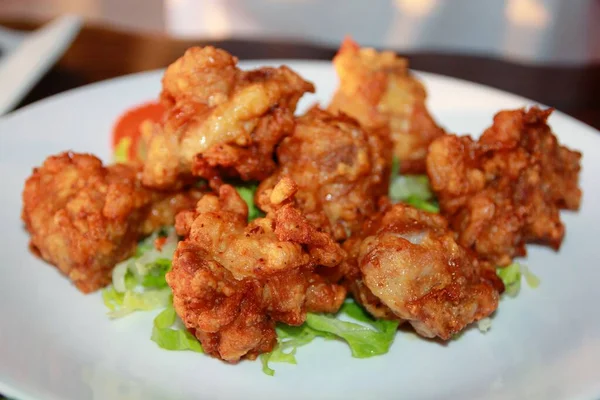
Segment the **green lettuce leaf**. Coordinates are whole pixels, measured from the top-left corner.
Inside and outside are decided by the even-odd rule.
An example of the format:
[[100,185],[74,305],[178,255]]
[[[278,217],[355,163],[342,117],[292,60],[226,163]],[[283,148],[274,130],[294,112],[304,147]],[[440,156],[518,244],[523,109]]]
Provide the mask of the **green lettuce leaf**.
[[394,157],[392,168],[388,197],[394,202],[402,202],[431,213],[439,213],[439,207],[433,196],[427,175],[399,175],[399,161]]
[[202,346],[196,338],[185,328],[177,329],[172,328],[176,321],[176,313],[172,305],[170,305],[155,317],[153,327],[151,338],[158,346],[164,349],[173,351],[188,350],[201,353],[203,352]]
[[403,202],[408,204],[416,208],[432,213],[439,213],[440,209],[439,210],[439,206],[436,201],[430,200],[424,200],[415,196],[410,196],[403,201]]
[[[105,289],[102,294],[104,302],[109,310],[108,315],[112,318],[120,318],[137,311],[145,311],[163,307],[169,304],[171,291],[167,284],[165,277],[171,266],[171,259],[178,242],[178,238],[173,227],[166,227],[159,230],[139,243],[135,255],[115,266],[112,275],[112,286]],[[159,237],[166,237],[165,241],[160,249],[155,248],[155,240]]]
[[328,333],[315,330],[304,324],[300,326],[292,326],[281,324],[276,327],[278,343],[271,352],[261,354],[262,369],[265,374],[273,376],[275,372],[269,365],[270,362],[276,362],[293,364],[297,364],[295,356],[297,348],[305,345],[311,342],[318,337],[323,337],[329,339],[335,337]]
[[150,240],[146,239],[138,243],[136,250],[136,251],[133,257],[133,259],[137,259],[141,257],[146,253],[151,250],[154,249],[154,244],[153,240]]
[[251,221],[257,218],[262,217],[265,215],[256,205],[254,202],[254,196],[257,189],[258,185],[254,183],[246,183],[246,184],[234,186],[238,193],[246,203],[248,207],[248,221]]
[[538,287],[539,287],[540,283],[541,283],[539,277],[538,277],[529,270],[529,268],[524,265],[521,266],[522,275],[524,276],[527,283],[529,287],[534,289]]
[[[397,321],[376,320],[371,317],[357,304],[353,302],[346,302],[337,314],[317,314],[309,313],[305,324],[295,327],[282,324],[278,325],[276,329],[278,338],[278,343],[272,351],[261,355],[262,369],[265,374],[272,376],[276,373],[269,363],[278,362],[296,364],[296,352],[298,348],[311,342],[318,337],[325,339],[343,339],[349,344],[353,356],[359,358],[365,358],[387,353],[394,339],[398,325]],[[345,315],[364,324],[338,320],[339,315]]]
[[371,328],[364,325],[341,320],[332,315],[307,314],[306,324],[310,327],[318,331],[330,333],[346,341],[350,347],[353,357],[362,358],[370,357],[387,353],[394,339],[398,325],[398,321],[375,320],[370,317],[354,302],[349,302],[344,304],[340,312],[345,313],[354,318],[371,326]]
[[124,293],[117,292],[112,286],[107,288],[102,291],[102,295],[103,301],[105,305],[110,311],[114,311],[121,307],[123,303]]
[[513,263],[505,267],[499,268],[496,269],[497,274],[503,282],[505,287],[505,292],[508,296],[513,297],[517,296],[520,291],[521,285],[521,267],[519,263]]
[[150,267],[148,267],[148,273],[142,277],[141,284],[144,288],[166,288],[168,285],[165,278],[166,274],[170,269],[172,263],[170,259],[160,258],[152,262]]
[[431,190],[428,178],[426,175],[404,175],[396,178],[391,184],[389,192],[389,197],[394,200],[399,201],[403,201],[411,197],[415,197],[425,201],[429,200],[433,198],[433,194]]
[[262,372],[266,374],[266,375],[273,376],[275,375],[275,370],[270,367],[269,365],[270,359],[272,352],[270,353],[264,353],[260,355],[260,358],[262,366]]
[[[171,291],[164,277],[171,267],[171,258],[177,243],[177,238],[172,229],[152,235],[140,243],[136,255],[117,266],[113,274],[113,285],[102,292],[102,297],[111,318],[119,318],[136,311],[143,311],[166,307],[154,320],[151,338],[159,347],[169,350],[189,350],[197,352],[203,352],[200,342],[186,329],[174,328],[177,319],[172,303]],[[263,370],[267,375],[274,375],[275,371],[270,367],[270,363],[277,362],[296,364],[296,353],[298,348],[311,342],[318,337],[325,339],[341,339],[349,343],[353,357],[364,358],[386,353],[393,342],[398,325],[397,321],[374,320],[359,306],[352,301],[343,305],[339,313],[335,315],[308,314],[306,323],[301,326],[295,327],[281,324],[276,327],[278,342],[272,352],[261,355]],[[159,251],[154,246],[154,240],[160,235],[167,237],[167,241]],[[252,188],[242,187],[247,200],[252,200],[256,187]],[[338,319],[342,314],[358,322],[351,322]]]
[[132,290],[138,285],[138,281],[136,277],[129,271],[128,271],[125,276],[125,286],[126,290]]
[[[108,288],[103,293],[104,302],[110,310],[107,315],[111,318],[120,318],[130,314],[136,311],[148,311],[163,307],[170,303],[171,293],[170,288],[154,290],[149,290],[142,292],[138,292],[131,290],[121,293],[116,292],[113,288]],[[111,290],[118,294],[118,297],[111,293]],[[106,291],[109,293],[105,295]]]
[[505,293],[511,297],[515,297],[520,292],[522,276],[530,288],[536,289],[540,284],[540,279],[535,275],[524,265],[515,262],[505,267],[500,267],[495,270],[497,274],[503,282],[505,286]]
[[120,263],[113,269],[112,276],[112,281],[113,283],[112,288],[118,292],[123,293],[128,290],[132,290],[134,288],[138,285],[138,278],[130,271],[129,259],[124,262]]

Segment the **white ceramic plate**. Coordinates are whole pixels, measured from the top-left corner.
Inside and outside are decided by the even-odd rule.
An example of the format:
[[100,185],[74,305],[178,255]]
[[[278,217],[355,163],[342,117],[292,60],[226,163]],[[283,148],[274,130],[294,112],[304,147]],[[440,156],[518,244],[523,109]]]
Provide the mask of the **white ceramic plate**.
[[[599,279],[600,189],[595,178],[600,175],[600,133],[556,111],[550,122],[562,143],[584,152],[581,182],[584,192],[582,208],[578,213],[562,213],[568,231],[560,253],[531,245],[526,263],[543,281],[535,291],[525,286],[517,299],[504,299],[487,335],[471,328],[458,340],[442,345],[399,332],[391,351],[383,356],[363,360],[353,359],[344,343],[317,341],[298,350],[298,365],[276,364],[276,377],[264,376],[259,362],[245,362],[232,366],[197,353],[162,351],[149,339],[154,313],[140,313],[116,322],[108,320],[99,294],[84,296],[53,268],[31,255],[26,248],[28,239],[20,223],[21,195],[24,180],[48,155],[68,149],[92,152],[109,161],[111,125],[126,108],[156,97],[160,89],[160,72],[151,72],[104,82],[53,97],[18,111],[0,121],[0,169],[3,185],[0,204],[0,255],[0,393],[25,399],[223,399],[239,398],[332,399],[377,398],[436,399],[441,398],[588,399],[600,397],[600,320],[597,308],[600,303]],[[440,124],[457,133],[479,133],[490,124],[495,111],[535,104],[528,100],[482,86],[430,74],[421,74],[429,90],[429,105]],[[329,62],[284,62],[315,83],[319,93],[303,99],[302,108],[315,101],[327,102],[338,81]],[[244,63],[248,67],[263,63]]]

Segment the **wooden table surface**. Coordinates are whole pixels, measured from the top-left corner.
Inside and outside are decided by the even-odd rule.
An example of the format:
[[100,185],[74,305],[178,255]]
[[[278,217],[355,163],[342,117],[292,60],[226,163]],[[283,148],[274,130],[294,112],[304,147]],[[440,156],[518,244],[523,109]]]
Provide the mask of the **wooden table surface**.
[[[487,57],[428,52],[406,54],[413,69],[441,74],[480,83],[523,96],[556,108],[600,130],[600,64],[576,67],[531,65],[524,65]],[[204,45],[210,43],[201,40],[193,41],[174,40],[165,36],[121,32],[93,25],[85,25],[71,47],[54,67],[42,79],[19,106],[25,105],[48,96],[79,86],[122,75],[165,67],[181,55],[191,45]],[[227,50],[242,59],[264,58],[319,59],[328,60],[333,57],[336,49],[298,43],[233,40],[209,42]],[[0,20],[0,24],[19,29],[32,29],[40,25],[24,22]]]

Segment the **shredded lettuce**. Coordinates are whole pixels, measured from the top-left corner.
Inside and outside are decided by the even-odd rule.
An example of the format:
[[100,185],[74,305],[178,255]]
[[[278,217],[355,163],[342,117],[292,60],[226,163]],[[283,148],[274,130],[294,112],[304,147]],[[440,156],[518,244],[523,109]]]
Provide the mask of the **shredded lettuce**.
[[513,263],[505,267],[499,268],[496,269],[497,274],[503,282],[505,287],[505,292],[508,296],[513,297],[517,296],[520,291],[521,285],[521,267],[519,263]]
[[115,290],[114,287],[109,287],[102,291],[102,295],[103,301],[105,305],[111,312],[115,311],[121,307],[123,303],[124,293],[121,293]]
[[439,206],[436,201],[430,200],[424,200],[416,196],[412,195],[408,197],[402,201],[416,208],[432,213],[439,213],[440,209],[439,210]]
[[128,263],[129,262],[125,261],[120,263],[115,266],[112,272],[112,277],[113,287],[118,293],[123,293],[127,290],[126,285],[126,276],[129,273],[128,268]]
[[[171,260],[178,239],[172,228],[156,233],[140,242],[134,256],[116,266],[113,272],[113,285],[103,291],[102,296],[111,318],[119,318],[136,311],[143,311],[166,307],[154,320],[151,338],[159,347],[169,350],[187,350],[202,352],[202,345],[186,328],[174,328],[177,318],[172,303],[172,295],[164,277],[171,267]],[[338,338],[347,341],[354,357],[364,358],[386,353],[393,341],[398,324],[394,321],[374,320],[370,317],[353,301],[344,304],[339,313],[335,315],[308,314],[306,323],[299,327],[295,327],[281,324],[277,327],[278,343],[272,352],[261,355],[263,370],[267,375],[274,375],[275,371],[269,366],[270,362],[296,363],[295,355],[298,348],[312,342],[315,338],[332,339]],[[252,201],[254,190],[244,186],[242,193]],[[155,241],[160,237],[166,238],[160,248],[156,248]],[[358,322],[351,322],[338,319],[342,314]]]
[[162,289],[158,290],[152,290],[140,292],[129,290],[124,293],[118,293],[120,299],[114,303],[118,305],[108,312],[108,316],[111,318],[121,318],[136,311],[147,311],[163,307],[169,303],[171,293],[170,289]]
[[172,328],[176,321],[176,313],[172,305],[170,305],[155,317],[153,327],[151,338],[160,348],[173,351],[188,350],[202,353],[203,351],[201,344],[186,328]]
[[148,273],[142,277],[141,284],[144,288],[164,288],[168,287],[165,276],[171,267],[171,260],[166,258],[159,258],[153,262],[149,268],[147,268]]
[[275,375],[275,370],[273,369],[269,366],[269,361],[270,363],[271,359],[272,352],[268,353],[261,353],[260,358],[262,366],[262,372],[266,374],[266,375],[273,376]]
[[[153,250],[155,247],[155,241],[158,237],[158,233],[156,233],[138,243],[135,254],[133,258],[134,260],[140,258],[146,253]],[[122,263],[128,263],[133,260],[129,259]]]
[[522,275],[524,276],[527,283],[529,287],[534,289],[540,286],[540,279],[529,270],[529,268],[522,264],[521,269]]
[[[119,318],[136,311],[144,311],[167,307],[154,318],[151,339],[161,348],[168,350],[188,350],[202,353],[203,349],[197,338],[181,325],[172,304],[172,294],[165,277],[171,266],[171,260],[179,239],[171,227],[159,231],[139,243],[134,256],[117,265],[113,271],[113,284],[102,292],[103,301],[109,310],[108,315],[112,318]],[[269,363],[282,363],[297,364],[296,353],[298,348],[312,342],[317,338],[343,340],[349,345],[352,357],[365,358],[388,353],[396,335],[399,322],[374,319],[355,302],[347,301],[337,314],[319,314],[309,313],[304,324],[297,327],[281,324],[277,326],[277,344],[271,352],[261,354],[262,371],[271,377],[276,373]],[[401,201],[429,212],[439,212],[439,208],[430,189],[426,176],[398,176],[399,164],[395,158],[393,168],[393,179],[389,195],[392,200]],[[504,283],[507,295],[514,297],[519,293],[523,276],[530,287],[536,288],[540,283],[539,279],[524,266],[514,263],[504,268],[498,268],[497,273]],[[249,221],[264,215],[254,203],[254,196],[257,188],[257,184],[243,184],[235,188],[249,207]],[[477,325],[480,331],[485,332],[491,328],[491,318],[483,318]],[[162,246],[156,247],[157,238],[164,238]],[[454,340],[461,336],[462,332],[453,336]]]
[[[112,275],[112,285],[103,291],[103,300],[109,310],[108,315],[112,318],[120,318],[136,311],[147,311],[167,306],[170,302],[171,291],[166,282],[165,275],[171,267],[171,260],[177,244],[178,238],[172,227],[162,229],[140,242],[133,257],[118,264],[114,269]],[[164,242],[160,248],[156,248],[155,242],[159,238],[164,238]]]
[[[368,315],[359,305],[351,301],[345,303],[337,314],[314,314],[310,312],[307,316],[306,323],[298,327],[283,325],[277,326],[278,343],[272,351],[261,355],[262,369],[265,374],[273,376],[275,372],[270,366],[269,362],[280,362],[296,364],[295,355],[298,347],[304,346],[318,337],[326,339],[342,339],[348,343],[353,357],[366,358],[387,353],[394,339],[398,325],[398,321],[375,320]],[[343,314],[361,323],[345,321],[337,318]]]
[[393,342],[399,322],[380,319],[376,320],[367,315],[355,302],[348,302],[343,305],[340,311],[365,324],[359,324],[352,322],[347,322],[330,315],[314,314],[308,314],[306,322],[308,326],[316,330],[333,334],[347,342],[350,347],[351,351],[353,357],[364,358],[384,354],[388,352],[390,347]]
[[[134,256],[117,265],[113,272],[113,285],[103,291],[102,296],[111,318],[119,318],[136,311],[144,311],[167,307],[154,318],[151,339],[161,348],[168,350],[188,350],[196,352],[204,352],[200,343],[185,327],[174,327],[178,322],[172,303],[172,294],[165,277],[171,266],[171,260],[179,239],[172,227],[157,232],[139,243]],[[273,350],[260,356],[263,373],[272,376],[276,373],[269,363],[282,363],[297,364],[296,353],[298,348],[312,342],[315,338],[340,339],[347,343],[354,358],[366,358],[388,353],[396,335],[399,322],[374,319],[355,302],[347,301],[337,314],[308,314],[304,324],[297,327],[280,324],[277,328],[277,344]],[[437,212],[437,206],[433,200],[425,177],[400,177],[419,183],[411,189],[409,184],[399,191],[402,201],[431,212]],[[539,287],[540,280],[524,266],[514,263],[504,268],[498,268],[497,273],[504,283],[507,295],[515,296],[519,293],[522,275],[530,287]],[[244,185],[236,188],[249,206],[249,219],[257,218],[261,213],[253,202],[256,185]],[[483,333],[491,328],[491,318],[484,318],[476,324]],[[162,245],[157,248],[156,241],[162,237]],[[460,333],[452,338],[457,339]]]
[[508,266],[497,268],[496,272],[503,282],[505,287],[505,293],[511,297],[515,297],[520,292],[522,276],[524,276],[529,287],[536,288],[540,285],[540,279],[532,273],[529,270],[526,266],[518,263],[513,263]]
[[422,200],[430,200],[433,196],[430,187],[428,177],[425,175],[405,175],[403,176],[398,176],[391,184],[390,191],[390,195],[394,200],[402,201],[412,197],[418,198]]
[[[113,284],[101,293],[105,304],[109,310],[108,315],[112,318],[119,318],[136,311],[147,311],[167,307],[155,317],[151,338],[159,347],[169,350],[187,350],[202,352],[202,347],[196,338],[184,328],[172,328],[176,321],[176,314],[172,304],[172,294],[165,278],[166,274],[171,268],[171,260],[177,245],[178,239],[173,227],[161,229],[139,243],[134,256],[117,265],[113,271]],[[164,238],[162,245],[158,249],[155,241],[160,238]]]
[[254,202],[254,196],[256,192],[258,185],[255,183],[245,183],[247,184],[239,185],[235,186],[236,190],[238,193],[246,203],[248,207],[248,221],[251,221],[257,218],[262,217],[265,215],[256,205]]
[[[171,267],[171,259],[178,240],[173,227],[156,233],[140,242],[134,256],[116,266],[113,272],[113,285],[103,291],[102,295],[105,304],[109,310],[108,315],[112,318],[119,318],[136,311],[144,311],[167,307],[155,317],[151,338],[159,347],[168,350],[189,350],[197,352],[203,352],[200,342],[185,327],[174,327],[178,321],[172,302],[172,294],[164,277]],[[318,337],[325,339],[341,339],[348,343],[354,357],[362,358],[375,356],[388,352],[396,333],[398,321],[373,320],[360,306],[353,302],[346,302],[336,315],[308,314],[306,322],[302,326],[296,327],[280,324],[277,328],[278,343],[271,352],[261,355],[262,369],[267,375],[274,375],[275,371],[270,367],[270,363],[287,363],[296,364],[296,353],[298,348],[311,342]],[[246,188],[242,190],[246,197],[252,199],[254,189]],[[164,238],[162,245],[157,249],[156,240],[160,237]]]
[[[518,263],[513,263],[506,267],[500,267],[496,269],[496,272],[503,282],[505,287],[505,294],[510,297],[515,297],[519,294],[521,287],[521,283],[522,277],[524,277],[529,287],[536,288],[540,285],[540,279],[532,273],[529,270],[526,266]],[[478,329],[483,333],[487,332],[492,327],[492,320],[489,316],[478,321],[477,324]]]
[[388,196],[393,202],[402,202],[431,213],[439,213],[439,207],[433,196],[427,175],[407,175],[403,176],[399,175],[399,161],[395,156],[392,165],[392,169],[390,179],[390,186]]
[[305,345],[311,342],[318,337],[322,337],[326,339],[333,339],[335,336],[326,332],[317,331],[306,324],[299,326],[292,326],[281,324],[276,327],[278,344],[271,352],[261,354],[262,369],[265,374],[273,376],[275,372],[269,365],[269,362],[276,362],[293,364],[297,364],[295,356],[297,348]]
[[317,337],[321,337],[333,340],[334,336],[325,332],[321,332],[314,329],[305,324],[298,326],[292,326],[281,324],[276,329],[278,340],[278,344],[272,355],[271,360],[275,362],[288,362],[293,364],[297,364],[294,356],[297,348],[309,343]]

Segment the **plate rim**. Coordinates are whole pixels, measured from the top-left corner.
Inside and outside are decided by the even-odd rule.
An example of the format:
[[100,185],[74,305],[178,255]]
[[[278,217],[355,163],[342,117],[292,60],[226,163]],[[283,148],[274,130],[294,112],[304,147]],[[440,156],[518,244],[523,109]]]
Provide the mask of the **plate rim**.
[[[23,114],[44,106],[45,104],[89,90],[108,85],[118,84],[131,79],[141,78],[165,72],[166,68],[159,68],[150,70],[135,72],[94,82],[66,90],[33,102],[25,106],[1,116],[0,117],[0,129],[4,122],[19,117]],[[468,86],[474,89],[483,89],[488,91],[495,95],[507,96],[511,96],[514,100],[531,104],[536,104],[545,108],[553,108],[555,114],[567,119],[585,129],[594,131],[593,133],[600,134],[600,130],[578,119],[555,107],[552,107],[533,99],[526,97],[488,85],[459,78],[443,74],[423,71],[415,69],[409,69],[419,77],[448,80],[448,82]],[[332,67],[332,63],[330,60],[308,59],[293,59],[280,58],[276,59],[250,59],[240,60],[238,65],[243,69],[260,65],[270,65],[274,64],[281,65],[300,64],[311,67]]]

